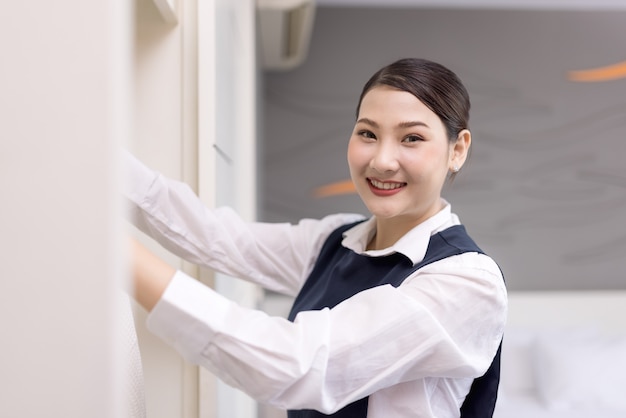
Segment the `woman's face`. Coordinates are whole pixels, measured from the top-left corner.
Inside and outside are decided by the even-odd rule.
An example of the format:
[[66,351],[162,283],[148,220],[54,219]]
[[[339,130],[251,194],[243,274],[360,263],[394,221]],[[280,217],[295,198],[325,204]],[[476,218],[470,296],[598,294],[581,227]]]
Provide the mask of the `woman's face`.
[[454,145],[449,143],[445,128],[440,118],[412,94],[386,86],[378,86],[367,92],[362,101],[357,120],[348,145],[348,161],[352,180],[361,198],[371,213],[380,220],[393,218],[416,225],[438,212],[442,207],[440,196],[447,174],[454,164]]

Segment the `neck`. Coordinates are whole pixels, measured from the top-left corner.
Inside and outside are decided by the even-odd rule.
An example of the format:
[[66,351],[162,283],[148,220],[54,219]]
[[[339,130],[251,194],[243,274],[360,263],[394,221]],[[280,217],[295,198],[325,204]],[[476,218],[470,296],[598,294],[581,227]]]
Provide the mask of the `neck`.
[[391,218],[376,218],[376,231],[367,246],[367,250],[378,250],[390,247],[396,243],[401,238],[412,229],[437,213],[444,207],[444,202],[440,201],[439,205],[436,205],[433,210],[426,213],[419,217],[399,216]]
[[376,231],[369,243],[367,247],[368,250],[378,250],[390,247],[394,244],[417,224],[411,225],[407,223],[401,223],[397,222],[397,219],[376,219]]

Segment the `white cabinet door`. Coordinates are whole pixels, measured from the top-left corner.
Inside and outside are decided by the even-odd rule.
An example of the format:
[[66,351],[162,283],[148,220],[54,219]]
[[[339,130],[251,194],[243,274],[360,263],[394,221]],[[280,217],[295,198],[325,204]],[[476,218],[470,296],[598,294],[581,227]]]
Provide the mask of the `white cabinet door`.
[[121,210],[116,157],[118,148],[129,135],[129,96],[131,30],[129,26],[132,2],[124,0],[110,0],[85,4],[84,0],[61,1],[36,0],[3,2],[0,30],[0,169],[0,324],[2,343],[0,350],[0,417],[24,417],[105,418],[127,416],[122,401],[122,368],[116,300],[126,285],[122,257]]
[[[257,201],[257,179],[256,146],[257,130],[256,113],[257,91],[256,81],[257,75],[255,34],[255,2],[251,0],[239,1],[218,0],[211,2],[202,0],[198,4],[199,120],[199,161],[199,194],[206,204],[218,206],[231,206],[245,219],[252,220],[256,219]],[[201,370],[200,397],[201,418],[253,418],[257,416],[257,403],[243,393],[215,380],[208,372]],[[258,307],[261,293],[257,287],[238,279],[218,274],[205,280],[212,283],[217,291],[245,306]]]

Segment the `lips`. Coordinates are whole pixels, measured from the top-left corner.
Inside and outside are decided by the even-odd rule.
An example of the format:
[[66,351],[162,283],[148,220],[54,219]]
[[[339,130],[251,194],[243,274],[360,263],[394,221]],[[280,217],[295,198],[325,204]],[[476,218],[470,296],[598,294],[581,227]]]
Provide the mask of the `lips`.
[[398,191],[408,184],[403,182],[381,181],[375,179],[369,178],[367,180],[370,187],[375,193],[380,194],[390,194],[394,193]]

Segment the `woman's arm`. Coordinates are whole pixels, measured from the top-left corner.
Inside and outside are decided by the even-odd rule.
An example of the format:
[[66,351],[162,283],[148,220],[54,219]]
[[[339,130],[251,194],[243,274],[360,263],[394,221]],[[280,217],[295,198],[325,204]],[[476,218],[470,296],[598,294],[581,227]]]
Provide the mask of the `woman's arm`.
[[176,270],[154,254],[148,250],[136,240],[131,238],[131,251],[132,277],[134,293],[135,298],[146,310],[151,311],[152,309],[160,299],[174,275]]
[[[401,382],[429,377],[469,379],[479,376],[488,368],[501,340],[506,312],[506,293],[499,270],[485,255],[467,254],[454,257],[459,261],[452,266],[442,266],[441,262],[433,263],[397,289],[388,285],[365,290],[330,309],[301,312],[293,322],[240,306],[178,271],[148,317],[148,329],[174,347],[187,359],[208,369],[230,385],[240,388],[256,399],[287,409],[313,408],[329,414],[350,402]],[[481,266],[469,266],[482,261]]]
[[165,177],[147,167],[127,151],[124,160],[127,178],[124,194],[128,204],[128,214],[130,221],[142,231],[153,238],[172,253],[192,263],[258,284],[268,289],[281,293],[295,295],[306,278],[317,254],[328,234],[338,226],[363,218],[359,215],[332,215],[320,220],[302,220],[296,226],[287,223],[275,224],[243,221],[230,207],[207,208],[188,185]]

